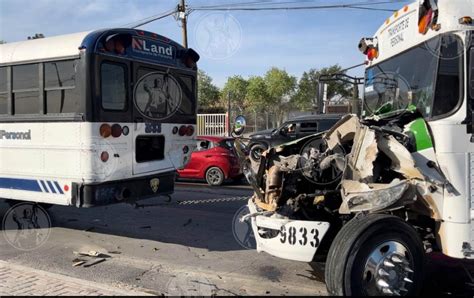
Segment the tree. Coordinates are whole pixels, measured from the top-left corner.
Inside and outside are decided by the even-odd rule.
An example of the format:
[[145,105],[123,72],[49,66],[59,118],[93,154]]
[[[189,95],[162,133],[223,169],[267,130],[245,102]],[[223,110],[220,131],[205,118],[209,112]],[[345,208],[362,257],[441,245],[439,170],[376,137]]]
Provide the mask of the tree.
[[270,97],[267,88],[264,78],[257,76],[253,76],[248,79],[248,83],[246,93],[245,106],[255,111],[259,111],[268,105],[270,101]]
[[268,109],[273,112],[276,119],[276,125],[280,125],[284,119],[284,115],[286,111],[288,111],[291,105],[290,100],[294,95],[297,80],[294,76],[290,76],[286,71],[273,67],[266,73],[264,78],[268,93],[269,97],[269,102]]
[[198,101],[200,110],[206,110],[218,107],[219,103],[220,93],[219,88],[212,83],[212,78],[208,75],[202,70],[198,70]]
[[241,113],[245,108],[246,99],[247,93],[247,89],[249,84],[247,80],[243,79],[240,75],[234,75],[236,76],[229,77],[222,91],[221,97],[226,105],[228,96],[230,96],[232,106],[239,109]]
[[3,40],[0,40],[0,44],[6,44],[7,42]]
[[[319,76],[340,73],[342,69],[339,65],[334,65],[332,66],[323,68],[319,70],[317,69],[310,69],[308,72],[304,72],[298,83],[297,91],[295,95],[292,99],[292,104],[299,109],[306,110],[313,108],[313,105],[317,103],[318,85]],[[328,82],[328,88],[327,95],[329,100],[336,95],[340,95],[344,97],[350,96],[351,92],[349,84],[337,81]]]

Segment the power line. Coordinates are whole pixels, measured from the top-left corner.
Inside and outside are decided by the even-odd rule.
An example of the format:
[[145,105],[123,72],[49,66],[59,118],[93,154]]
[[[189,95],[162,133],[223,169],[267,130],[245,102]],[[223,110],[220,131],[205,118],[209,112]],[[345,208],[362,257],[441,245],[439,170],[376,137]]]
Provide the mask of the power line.
[[[369,6],[387,4],[391,4],[398,3],[407,2],[407,0],[396,0],[394,1],[388,1],[368,2],[370,1],[352,3],[332,5],[317,5],[295,6],[289,6],[281,7],[276,5],[288,4],[292,4],[303,3],[303,1],[298,1],[276,2],[252,2],[255,6],[253,7],[247,7],[247,5],[234,3],[210,6],[203,6],[191,7],[190,10],[195,11],[203,11],[207,10],[222,11],[251,11],[274,10],[302,10],[325,9],[336,9],[340,8],[359,9],[373,10],[384,11],[388,11],[392,12],[396,9],[388,9],[369,7],[364,6]],[[273,5],[271,6],[265,6],[255,7],[257,3],[260,5]],[[304,1],[305,2],[311,2],[309,1]]]
[[177,13],[177,8],[175,8],[173,9],[168,11],[161,14],[155,15],[124,25],[124,27],[134,29],[140,27],[157,20],[162,19],[169,16],[174,14]]

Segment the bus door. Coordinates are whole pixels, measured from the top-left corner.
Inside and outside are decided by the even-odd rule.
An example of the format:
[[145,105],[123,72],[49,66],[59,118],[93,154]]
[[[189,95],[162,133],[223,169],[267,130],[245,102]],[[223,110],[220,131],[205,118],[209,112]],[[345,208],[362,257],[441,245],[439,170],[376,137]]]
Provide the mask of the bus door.
[[172,145],[170,140],[166,138],[171,136],[171,130],[165,123],[170,116],[180,103],[172,101],[176,96],[177,83],[165,68],[150,66],[140,63],[133,63],[133,122],[134,120],[133,135],[134,158],[133,165],[133,174],[138,175],[150,172],[155,172],[159,169],[162,172],[166,172],[176,169],[167,155],[167,149]]

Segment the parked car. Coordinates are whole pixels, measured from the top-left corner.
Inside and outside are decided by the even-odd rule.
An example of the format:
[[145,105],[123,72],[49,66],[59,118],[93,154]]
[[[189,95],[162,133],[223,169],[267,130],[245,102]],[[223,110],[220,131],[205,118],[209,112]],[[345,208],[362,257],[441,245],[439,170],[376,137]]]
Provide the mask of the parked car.
[[242,178],[239,162],[233,148],[234,139],[232,138],[208,136],[197,136],[197,149],[192,153],[190,161],[184,169],[178,171],[179,178],[194,179],[205,179],[208,184],[212,186],[217,186],[221,185],[228,179],[238,180]]
[[249,144],[250,152],[249,151],[250,157],[254,160],[259,160],[261,153],[271,147],[286,143],[306,136],[329,130],[334,125],[341,119],[343,115],[335,114],[320,114],[316,115],[302,116],[285,121],[279,128],[260,131],[250,135],[250,140]]

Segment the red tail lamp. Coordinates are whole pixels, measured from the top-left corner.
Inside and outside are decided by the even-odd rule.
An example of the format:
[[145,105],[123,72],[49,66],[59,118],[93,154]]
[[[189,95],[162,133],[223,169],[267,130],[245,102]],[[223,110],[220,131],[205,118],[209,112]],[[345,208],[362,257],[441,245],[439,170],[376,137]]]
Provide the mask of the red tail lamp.
[[122,127],[118,124],[114,124],[111,128],[111,135],[115,138],[117,138],[121,136],[122,132]]
[[100,127],[100,136],[104,137],[102,138],[107,138],[111,136],[112,134],[112,127],[108,124],[102,124]]
[[103,151],[101,154],[101,161],[105,163],[106,162],[109,160],[109,153],[107,151]]
[[190,126],[187,127],[187,131],[186,135],[188,136],[192,136],[194,133],[194,127],[190,125]]
[[178,132],[180,136],[185,136],[187,133],[187,127],[183,125],[179,128],[179,132]]

